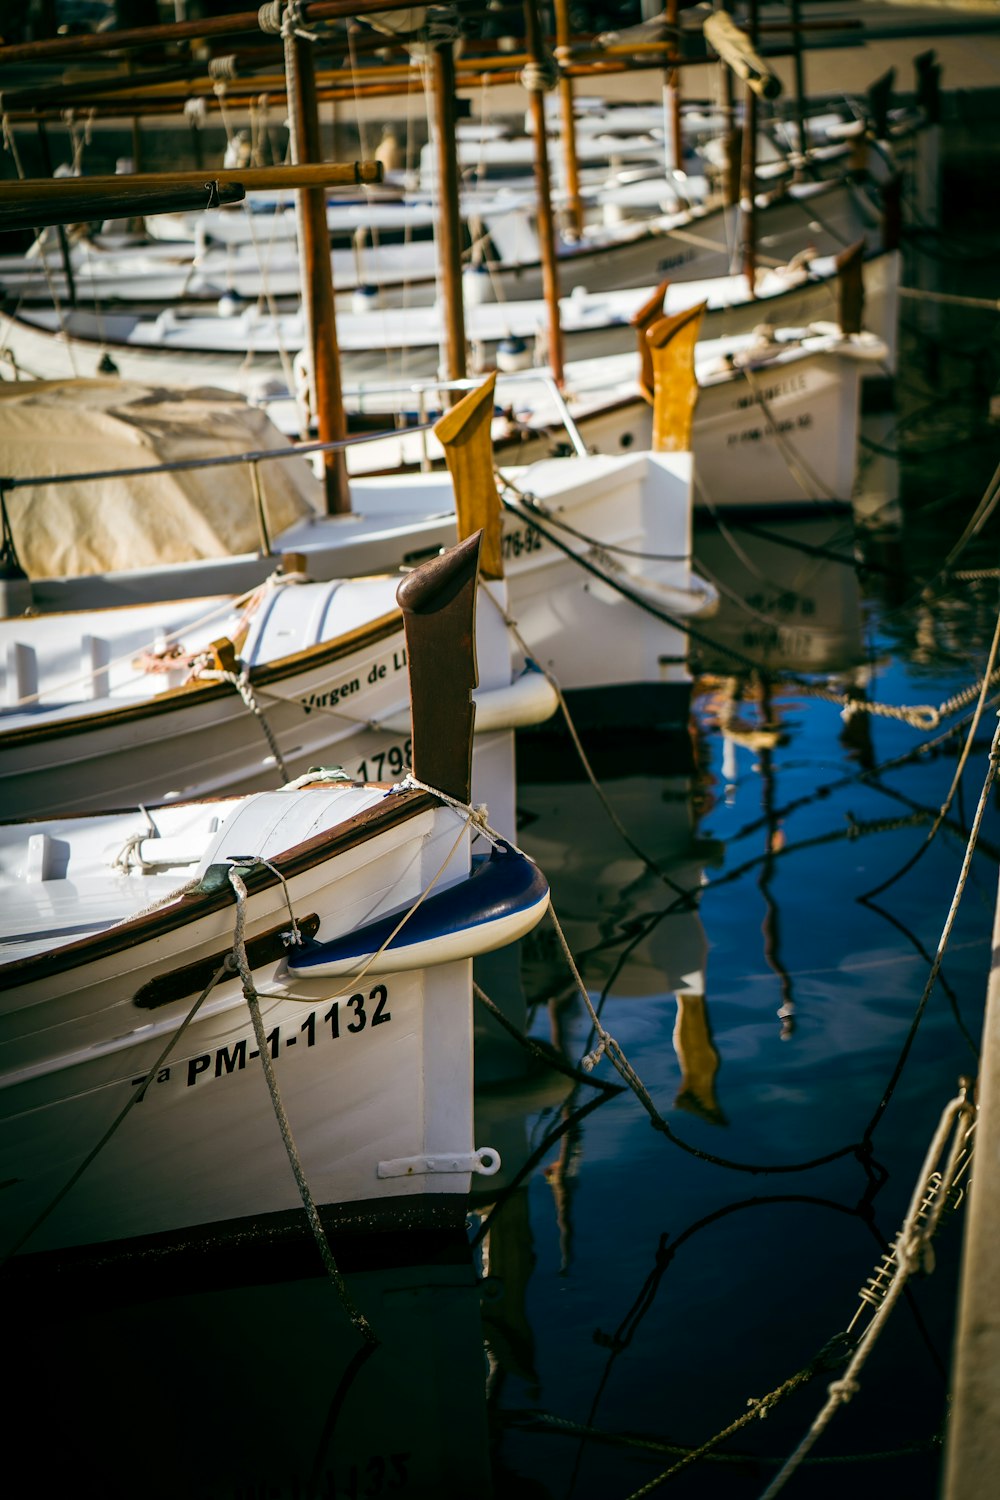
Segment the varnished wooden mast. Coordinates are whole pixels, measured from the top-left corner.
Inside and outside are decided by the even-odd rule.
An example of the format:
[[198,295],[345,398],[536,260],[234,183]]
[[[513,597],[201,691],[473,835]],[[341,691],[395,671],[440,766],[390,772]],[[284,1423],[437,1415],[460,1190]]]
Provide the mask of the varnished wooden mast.
[[[684,158],[680,90],[681,71],[672,63],[665,69],[663,87],[666,138],[669,144],[670,165],[674,171],[683,171]],[[679,11],[678,0],[667,0],[666,9],[667,21],[673,32],[675,56],[679,56],[679,37],[677,33]]]
[[466,377],[466,346],[461,257],[461,229],[455,123],[455,62],[453,41],[447,40],[433,44],[431,56],[433,99],[433,126],[437,171],[437,189],[440,212],[437,236],[440,294],[445,326],[444,357],[444,377],[449,380],[460,380]]
[[[316,423],[320,442],[337,442],[347,438],[347,425],[343,406],[336,329],[333,278],[325,193],[322,187],[305,187],[298,189],[297,204],[303,307]],[[283,36],[286,80],[289,104],[290,144],[293,165],[319,162],[322,158],[311,42],[287,28]],[[327,513],[346,513],[351,509],[345,454],[341,450],[323,455],[323,475]]]
[[523,0],[528,48],[533,60],[530,65],[528,90],[533,136],[537,201],[537,225],[544,295],[548,317],[548,362],[558,385],[562,386],[564,377],[561,330],[559,308],[559,277],[551,196],[544,100],[544,86],[541,81],[547,69],[552,68],[552,60],[546,56],[535,0]]
[[[563,158],[567,198],[566,213],[569,230],[574,237],[580,238],[583,232],[584,216],[580,193],[579,170],[576,146],[576,130],[573,78],[560,67],[558,88],[559,92]],[[557,52],[570,47],[571,39],[568,0],[554,0]]]
[[[740,243],[741,265],[751,299],[756,296],[756,171],[757,95],[748,79],[744,95],[742,154],[740,178]],[[755,45],[757,38],[758,0],[750,0],[749,16],[751,41]]]

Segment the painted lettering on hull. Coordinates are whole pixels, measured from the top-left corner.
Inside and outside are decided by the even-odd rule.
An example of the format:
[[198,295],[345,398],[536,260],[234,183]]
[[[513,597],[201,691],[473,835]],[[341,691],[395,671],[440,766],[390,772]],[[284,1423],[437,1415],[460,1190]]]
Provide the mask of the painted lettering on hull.
[[[391,1022],[392,1014],[388,1007],[388,991],[385,985],[377,984],[369,993],[355,993],[343,1001],[335,1001],[326,1012],[314,1010],[298,1025],[275,1026],[265,1037],[268,1054],[273,1061],[293,1047],[309,1048]],[[185,1067],[160,1069],[153,1081],[154,1085],[168,1082],[174,1077],[183,1078],[187,1088],[202,1085],[210,1080],[227,1078],[239,1073],[260,1056],[259,1049],[250,1046],[252,1039],[242,1038],[233,1044],[191,1057]],[[130,1080],[135,1088],[148,1084],[148,1074]]]
[[813,415],[808,412],[803,412],[795,419],[784,419],[776,423],[769,422],[762,426],[745,429],[740,432],[727,434],[727,447],[751,442],[757,442],[776,435],[782,436],[794,431],[808,430],[813,424]]
[[[351,676],[320,691],[313,691],[299,699],[305,713],[309,714],[314,710],[331,710],[345,700],[354,696],[362,691],[362,680],[360,676]],[[374,661],[365,673],[365,682],[369,685],[376,685],[407,669],[407,655],[405,647],[399,647]]]

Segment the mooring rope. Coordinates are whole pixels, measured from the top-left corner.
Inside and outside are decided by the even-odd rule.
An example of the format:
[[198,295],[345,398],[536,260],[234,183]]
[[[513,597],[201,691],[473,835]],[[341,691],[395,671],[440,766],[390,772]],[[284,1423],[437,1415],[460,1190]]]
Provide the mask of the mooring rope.
[[189,1010],[179,1027],[171,1035],[156,1060],[146,1072],[145,1081],[133,1091],[128,1100],[100,1139],[30,1226],[4,1254],[3,1262],[17,1254],[62,1201],[115,1134],[129,1113],[145,1096],[149,1083],[163,1067],[174,1048],[216,985],[225,977],[233,973],[236,967],[232,954],[227,954]]
[[[233,957],[250,1013],[259,1053],[272,1105],[310,1226],[326,1271],[352,1324],[367,1344],[379,1342],[369,1322],[355,1305],[338,1268],[308,1182],[281,1097],[273,1067],[257,994],[247,956],[244,931],[248,893],[240,872],[258,865],[265,865],[281,882],[290,914],[293,910],[286,883],[278,870],[266,860],[251,857],[245,861],[231,861],[228,873],[236,900],[236,916]],[[292,913],[294,941],[301,944],[301,938]]]
[[[930,1247],[955,1179],[975,1109],[968,1097],[968,1084],[945,1108],[931,1142],[902,1227],[893,1247],[896,1269],[871,1322],[858,1343],[843,1375],[828,1387],[828,1398],[796,1450],[762,1495],[760,1500],[774,1500],[829,1424],[838,1409],[859,1392],[859,1374],[910,1276],[919,1270],[927,1274],[934,1268]],[[926,1201],[932,1176],[939,1177],[935,1196],[928,1210]],[[940,1173],[935,1168],[946,1148],[950,1131],[952,1137]]]
[[[504,498],[501,503],[512,514],[534,526],[543,537],[567,557],[645,612],[661,620],[710,650],[726,655],[744,667],[776,683],[793,686],[805,695],[818,697],[851,711],[896,720],[914,728],[925,730],[937,728],[943,719],[974,700],[982,688],[982,679],[938,705],[893,705],[856,697],[811,683],[797,673],[775,671],[766,664],[727,644],[717,641],[682,617],[678,617],[630,587],[632,578],[626,573],[617,577],[588,557],[576,552],[544,523],[551,519],[534,498],[520,492],[504,478],[505,487],[512,489],[524,506]],[[612,550],[593,540],[591,547],[597,555]],[[1000,680],[999,668],[989,680],[988,685]],[[1000,499],[999,484],[994,499]]]

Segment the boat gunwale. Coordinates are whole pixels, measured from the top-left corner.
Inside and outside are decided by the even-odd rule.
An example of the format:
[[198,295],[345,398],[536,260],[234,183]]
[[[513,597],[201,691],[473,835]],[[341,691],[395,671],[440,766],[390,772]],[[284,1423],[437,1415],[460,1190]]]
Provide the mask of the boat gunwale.
[[[202,678],[168,688],[148,699],[127,703],[98,712],[48,720],[42,723],[5,729],[0,713],[0,755],[6,749],[42,744],[50,740],[106,730],[184,708],[209,703],[233,693],[229,682]],[[251,687],[265,687],[280,683],[302,671],[332,663],[363,647],[386,639],[403,628],[401,611],[395,610],[326,642],[321,642],[248,670],[247,681]],[[4,779],[0,762],[0,782]]]
[[[235,893],[228,882],[214,889],[192,889],[169,904],[137,915],[97,932],[43,953],[32,954],[0,964],[0,990],[26,985],[110,956],[127,948],[147,943],[236,903]],[[382,789],[386,795],[375,805],[362,810],[335,827],[319,833],[271,858],[268,865],[257,865],[240,872],[250,897],[318,866],[334,856],[363,845],[388,830],[440,805],[434,795],[417,789],[393,793],[391,783],[353,783]],[[234,801],[232,797],[197,799],[191,806]],[[25,819],[24,824],[52,822],[48,819]],[[331,783],[316,783],[315,788],[329,790]],[[171,962],[170,954],[162,955],[161,965]],[[95,814],[77,814],[81,819]]]

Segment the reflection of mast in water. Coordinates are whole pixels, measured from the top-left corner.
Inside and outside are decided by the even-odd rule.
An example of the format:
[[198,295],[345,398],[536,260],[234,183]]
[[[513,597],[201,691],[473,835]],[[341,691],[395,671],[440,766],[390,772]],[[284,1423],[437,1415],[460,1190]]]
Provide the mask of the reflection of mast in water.
[[573,1122],[562,1138],[557,1159],[544,1168],[544,1177],[552,1192],[559,1236],[560,1252],[559,1275],[566,1275],[572,1263],[573,1231],[571,1212],[573,1194],[578,1174],[579,1164],[582,1154],[582,1132],[579,1122]]
[[509,1375],[525,1382],[533,1400],[540,1389],[535,1362],[535,1344],[533,1331],[526,1309],[526,1291],[536,1260],[530,1218],[528,1186],[523,1184],[507,1195],[502,1203],[489,1210],[489,1229],[482,1242],[482,1262],[485,1281],[482,1308],[483,1335],[488,1357],[488,1394],[491,1403],[497,1399],[504,1377]]
[[781,1040],[789,1040],[795,1031],[795,1005],[791,977],[780,956],[780,930],[778,908],[771,895],[770,886],[774,870],[774,857],[783,845],[784,835],[774,814],[774,772],[771,749],[762,749],[759,756],[759,767],[762,779],[762,798],[766,821],[766,853],[757,885],[765,902],[765,912],[761,926],[764,943],[763,949],[765,960],[779,980],[782,1002],[777,1013],[782,1022]]
[[[772,704],[770,680],[761,677],[756,679],[756,695],[759,699],[760,719],[754,727],[738,717],[737,707],[747,691],[747,684],[736,678],[727,681],[718,716],[719,726],[724,738],[724,765],[728,787],[735,787],[735,755],[737,746],[742,745],[757,752],[756,767],[762,778],[762,796],[766,833],[765,853],[758,884],[766,908],[761,927],[764,943],[764,959],[779,981],[782,1002],[777,1012],[782,1023],[781,1040],[790,1040],[795,1028],[795,1004],[791,977],[780,956],[780,931],[778,910],[770,891],[776,854],[783,848],[784,835],[775,813],[775,783],[773,749],[787,740]],[[732,758],[727,766],[726,754]]]
[[677,992],[677,1014],[672,1041],[681,1070],[681,1079],[674,1106],[696,1115],[710,1124],[727,1125],[728,1121],[716,1098],[715,1080],[720,1064],[719,1055],[713,1041],[705,994]]

